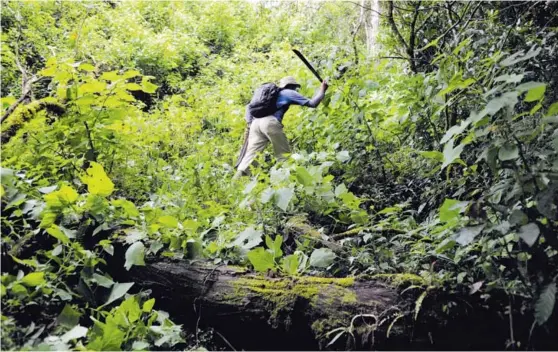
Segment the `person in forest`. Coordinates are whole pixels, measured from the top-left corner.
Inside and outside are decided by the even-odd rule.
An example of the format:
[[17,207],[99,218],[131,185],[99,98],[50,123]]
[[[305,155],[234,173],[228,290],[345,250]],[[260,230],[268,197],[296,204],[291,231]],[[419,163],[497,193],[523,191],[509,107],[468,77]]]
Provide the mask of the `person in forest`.
[[269,142],[272,144],[275,156],[280,161],[286,159],[285,154],[290,153],[290,148],[289,143],[283,129],[282,121],[285,114],[291,105],[298,105],[312,108],[316,108],[323,99],[328,88],[328,81],[324,80],[312,99],[308,99],[296,91],[301,87],[292,76],[288,76],[281,79],[278,85],[279,91],[273,109],[274,112],[263,117],[255,118],[251,113],[250,105],[247,106],[245,119],[248,125],[245,135],[245,141],[236,165],[237,171],[234,178],[238,178],[243,175],[249,175],[249,168],[255,158],[257,153],[263,151]]

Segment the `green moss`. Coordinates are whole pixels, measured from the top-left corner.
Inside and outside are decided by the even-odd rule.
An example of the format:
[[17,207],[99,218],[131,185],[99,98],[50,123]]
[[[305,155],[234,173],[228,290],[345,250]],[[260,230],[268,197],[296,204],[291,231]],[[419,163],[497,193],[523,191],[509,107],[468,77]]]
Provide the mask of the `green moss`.
[[424,278],[415,274],[409,273],[398,273],[396,274],[381,274],[373,275],[372,278],[377,278],[386,280],[393,284],[397,286],[407,283],[410,283],[416,285],[426,285]]
[[308,223],[307,214],[298,214],[293,216],[286,222],[285,226],[286,230],[292,231],[297,234],[302,235],[306,234],[312,237],[318,237],[321,235],[320,232],[309,224]]
[[343,313],[338,311],[336,303],[340,301],[346,304],[358,303],[357,297],[354,291],[350,289],[354,283],[354,278],[322,278],[318,277],[284,278],[267,278],[261,277],[239,278],[232,283],[234,290],[233,297],[228,297],[232,300],[240,302],[252,293],[255,293],[258,298],[269,302],[269,307],[271,324],[276,325],[277,321],[285,319],[288,322],[287,318],[279,319],[279,317],[284,316],[288,317],[291,312],[298,297],[304,298],[313,306],[319,306],[320,310],[326,312],[328,316],[336,317]]

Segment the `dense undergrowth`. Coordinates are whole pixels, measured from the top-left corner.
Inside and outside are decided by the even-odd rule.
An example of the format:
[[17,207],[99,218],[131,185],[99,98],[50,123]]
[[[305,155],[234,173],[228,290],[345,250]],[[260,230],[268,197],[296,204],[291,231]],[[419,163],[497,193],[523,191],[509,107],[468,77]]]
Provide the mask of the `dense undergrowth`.
[[[145,264],[146,257],[205,259],[217,264],[239,264],[284,276],[314,275],[384,280],[415,296],[414,306],[393,316],[392,324],[405,315],[416,321],[428,309],[437,309],[436,319],[446,321],[469,300],[491,302],[491,297],[505,297],[508,301],[497,307],[510,325],[510,338],[501,348],[547,348],[557,330],[556,295],[558,240],[558,132],[556,17],[554,4],[403,2],[381,4],[382,20],[375,55],[366,52],[359,19],[360,7],[348,2],[291,3],[105,2],[82,3],[60,2],[2,2],[2,102],[4,111],[24,93],[20,79],[40,78],[27,98],[2,124],[2,349],[185,349],[204,345],[159,309],[147,292],[136,292],[133,282],[114,282],[107,264],[116,247],[126,246],[125,270]],[[231,180],[244,126],[244,108],[257,84],[291,74],[303,83],[302,93],[310,97],[319,84],[290,51],[299,47],[332,84],[319,109],[291,108],[284,122],[294,150],[288,161],[277,164],[266,153],[250,178]],[[513,318],[525,322],[514,332]]]

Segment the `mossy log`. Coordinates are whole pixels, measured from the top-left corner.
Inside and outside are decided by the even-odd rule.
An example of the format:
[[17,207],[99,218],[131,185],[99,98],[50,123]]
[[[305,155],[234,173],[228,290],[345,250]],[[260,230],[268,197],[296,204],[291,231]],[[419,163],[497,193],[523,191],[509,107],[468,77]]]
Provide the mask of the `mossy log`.
[[[157,300],[158,306],[169,311],[173,317],[185,324],[192,321],[207,327],[212,327],[227,339],[236,349],[283,349],[310,350],[323,349],[341,330],[327,334],[334,329],[352,327],[351,331],[337,340],[338,348],[344,349],[346,342],[353,346],[377,346],[381,339],[375,336],[380,317],[385,317],[395,303],[397,295],[395,290],[380,282],[371,281],[361,282],[351,278],[289,277],[268,277],[247,272],[244,268],[203,264],[189,264],[184,261],[157,261],[142,267],[134,267],[126,277],[144,289],[150,289]],[[384,336],[388,323],[381,327]]]

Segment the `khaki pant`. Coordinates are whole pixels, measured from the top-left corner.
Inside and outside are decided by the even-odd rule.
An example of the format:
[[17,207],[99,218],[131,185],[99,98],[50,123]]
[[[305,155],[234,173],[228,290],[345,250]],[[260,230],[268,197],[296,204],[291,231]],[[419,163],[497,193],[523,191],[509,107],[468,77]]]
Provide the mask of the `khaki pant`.
[[283,155],[290,152],[289,144],[281,123],[273,116],[268,116],[266,117],[254,119],[251,124],[248,139],[248,143],[245,154],[238,167],[238,171],[235,177],[241,174],[249,174],[249,168],[255,158],[257,153],[263,151],[269,142],[271,142],[274,150],[275,157],[279,160],[285,160],[287,156]]

